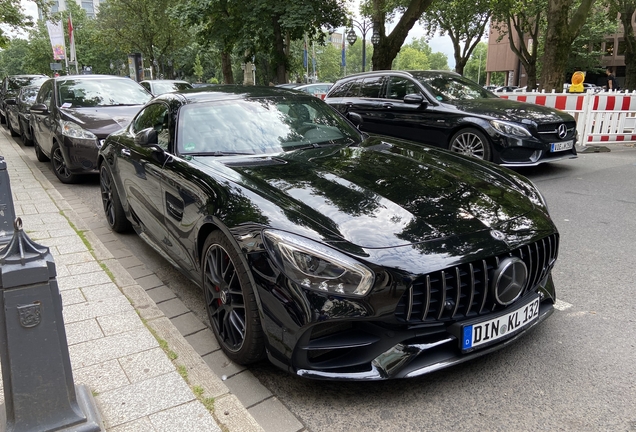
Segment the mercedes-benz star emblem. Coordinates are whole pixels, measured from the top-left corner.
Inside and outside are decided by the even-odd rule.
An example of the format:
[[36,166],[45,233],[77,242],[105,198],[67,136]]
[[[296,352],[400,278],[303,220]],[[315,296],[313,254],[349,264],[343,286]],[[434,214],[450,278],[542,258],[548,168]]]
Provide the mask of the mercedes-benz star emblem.
[[494,273],[492,289],[495,299],[499,304],[504,306],[512,303],[520,296],[526,283],[528,274],[526,265],[522,260],[516,257],[508,257],[501,261]]
[[494,239],[502,241],[505,240],[505,236],[501,231],[495,230],[491,230],[490,233],[491,235]]
[[226,304],[227,300],[227,296],[225,291],[221,291],[220,294],[220,299],[222,304]]
[[563,139],[564,138],[567,136],[567,126],[564,124],[560,124],[558,127],[558,134],[559,138]]

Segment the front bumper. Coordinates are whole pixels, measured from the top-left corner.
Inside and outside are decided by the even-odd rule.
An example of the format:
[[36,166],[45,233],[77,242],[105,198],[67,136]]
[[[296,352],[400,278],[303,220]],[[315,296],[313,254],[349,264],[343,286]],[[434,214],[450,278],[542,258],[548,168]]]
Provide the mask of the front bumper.
[[510,137],[497,134],[491,135],[495,148],[494,162],[507,167],[536,166],[543,163],[552,162],[565,159],[573,159],[577,157],[576,145],[577,141],[575,137],[569,138],[573,140],[572,149],[556,152],[550,152],[550,143],[541,141],[533,137],[523,138]]
[[99,139],[93,140],[75,139],[65,136],[61,137],[63,144],[61,147],[67,167],[71,173],[76,174],[96,173],[98,168],[97,164],[99,148],[98,145]]

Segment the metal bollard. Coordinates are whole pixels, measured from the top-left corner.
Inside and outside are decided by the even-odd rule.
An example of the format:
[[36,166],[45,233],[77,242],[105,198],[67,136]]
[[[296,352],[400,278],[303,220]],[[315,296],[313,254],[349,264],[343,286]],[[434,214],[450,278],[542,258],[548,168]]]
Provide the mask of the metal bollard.
[[0,246],[4,245],[10,241],[13,231],[13,226],[15,219],[15,213],[7,167],[4,156],[0,156]]
[[0,355],[5,402],[5,419],[0,420],[0,430],[16,432],[35,431],[39,432],[58,431],[96,432],[103,430],[100,417],[88,387],[74,385],[62,312],[62,301],[56,279],[56,271],[53,258],[48,248],[31,241],[22,228],[22,221],[18,217],[15,221],[12,240],[0,251]]

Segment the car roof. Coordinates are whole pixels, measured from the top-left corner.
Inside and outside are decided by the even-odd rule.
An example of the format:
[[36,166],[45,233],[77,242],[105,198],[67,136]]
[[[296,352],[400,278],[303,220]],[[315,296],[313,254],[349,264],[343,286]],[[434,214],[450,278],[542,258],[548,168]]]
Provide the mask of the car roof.
[[190,83],[184,80],[180,80],[162,79],[155,79],[151,80],[144,80],[140,82],[166,82],[179,83],[183,83],[190,84]]
[[[126,79],[130,79],[129,77],[125,76],[106,75],[92,74],[82,75],[84,74],[79,74],[75,75],[66,75],[50,78],[56,81],[59,81],[69,79],[95,80],[101,80],[110,79],[117,80]],[[131,81],[135,81],[132,78]]]
[[202,87],[167,93],[157,96],[154,100],[182,98],[185,99],[186,103],[192,103],[225,100],[256,98],[279,97],[298,99],[315,98],[315,97],[299,91],[279,87],[267,86],[218,85],[214,87]]
[[439,70],[380,70],[376,71],[370,71],[349,75],[339,80],[340,81],[348,80],[354,78],[369,76],[388,75],[393,75],[404,76],[408,77],[413,78],[417,75],[422,76],[437,76],[441,75],[452,76],[459,76],[459,74],[453,71]]

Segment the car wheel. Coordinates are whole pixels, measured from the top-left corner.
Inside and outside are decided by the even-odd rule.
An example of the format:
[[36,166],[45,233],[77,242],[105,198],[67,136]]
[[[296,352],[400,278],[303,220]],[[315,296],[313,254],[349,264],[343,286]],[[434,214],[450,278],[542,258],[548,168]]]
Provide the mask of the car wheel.
[[484,160],[491,160],[491,148],[488,140],[483,133],[476,129],[471,128],[461,130],[454,135],[450,141],[449,150],[452,152],[463,154]]
[[112,176],[104,164],[102,164],[100,168],[100,188],[105,215],[108,223],[112,230],[116,232],[121,233],[129,231],[131,227],[131,222],[127,219],[118,194],[115,188]]
[[34,148],[37,160],[41,162],[48,162],[49,158],[44,154],[39,145],[34,135],[32,135],[33,139]]
[[202,284],[204,291],[207,313],[213,330],[225,354],[233,361],[240,364],[248,364],[261,360],[264,356],[264,338],[253,288],[250,282],[247,272],[236,250],[227,238],[219,230],[210,234],[206,240],[203,250],[202,271]]
[[51,160],[53,167],[54,172],[57,178],[63,183],[68,184],[77,182],[77,175],[72,174],[68,169],[67,165],[60,148],[59,144],[55,143],[52,149],[51,154]]
[[6,120],[7,126],[12,137],[17,137],[18,135],[18,134],[14,129],[10,121],[10,119],[7,115]]

